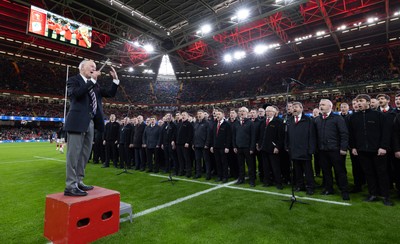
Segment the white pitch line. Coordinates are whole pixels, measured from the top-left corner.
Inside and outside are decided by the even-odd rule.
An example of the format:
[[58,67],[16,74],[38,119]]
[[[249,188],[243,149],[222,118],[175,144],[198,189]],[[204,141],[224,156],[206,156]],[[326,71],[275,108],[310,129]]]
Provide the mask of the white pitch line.
[[0,162],[0,165],[5,164],[21,163],[28,162],[39,161],[42,159],[33,159],[31,160],[27,160],[13,161],[4,162]]
[[52,158],[37,156],[33,156],[36,158],[48,160],[60,162],[67,162],[65,160],[55,159],[57,158]]
[[216,186],[203,191],[198,192],[187,196],[185,197],[179,198],[173,201],[154,207],[134,214],[133,218],[135,218],[154,212],[171,206],[177,204],[194,198],[199,196],[224,187],[234,183],[236,181],[233,181],[231,182],[219,185]]
[[[224,187],[234,189],[241,190],[255,192],[267,194],[272,195],[281,196],[290,197],[292,196],[291,194],[287,194],[274,192],[260,190],[254,189],[245,188],[232,186],[226,186]],[[295,196],[296,198],[301,199],[319,202],[334,204],[339,205],[347,206],[351,206],[351,203],[333,201],[329,200],[314,198],[307,197]]]
[[[195,183],[211,185],[216,186],[222,186],[227,188],[254,192],[267,194],[271,195],[287,197],[291,197],[292,195],[291,194],[287,194],[262,190],[247,188],[239,187],[235,186],[231,186],[231,184],[227,185],[222,185],[199,181],[186,179],[176,178],[175,179],[177,180],[191,182]],[[334,201],[316,198],[315,198],[296,196],[296,198],[318,202],[334,204],[339,205],[347,206],[351,206],[351,204],[350,203]],[[153,174],[149,174],[152,176],[160,177],[164,178],[168,178],[168,176],[159,175]]]
[[[196,183],[208,185],[215,186],[221,185],[219,184],[207,182],[198,181],[194,180],[186,179],[176,177],[174,178],[173,179],[181,181],[191,182]],[[154,174],[150,174],[150,176],[158,177],[163,178],[167,178],[168,180],[169,176],[167,176]]]

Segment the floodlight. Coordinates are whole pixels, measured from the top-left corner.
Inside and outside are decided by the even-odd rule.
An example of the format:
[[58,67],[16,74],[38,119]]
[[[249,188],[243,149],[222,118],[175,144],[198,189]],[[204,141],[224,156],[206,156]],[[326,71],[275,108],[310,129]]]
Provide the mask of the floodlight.
[[237,16],[238,20],[244,20],[249,17],[250,14],[248,9],[242,9],[237,12]]
[[224,61],[228,63],[232,61],[232,56],[229,54],[225,54],[224,57]]
[[129,67],[128,70],[128,72],[133,72],[134,71],[133,67]]
[[259,54],[263,54],[266,50],[267,52],[268,47],[267,46],[263,44],[258,44],[260,45],[256,45],[254,48],[254,53]]
[[246,55],[247,54],[243,51],[236,51],[234,54],[234,58],[237,60],[244,58]]
[[203,34],[207,34],[207,33],[211,32],[212,29],[210,25],[208,24],[206,24],[202,26],[201,29],[201,33]]
[[150,44],[147,44],[142,47],[147,51],[145,52],[148,52],[150,53],[154,51],[154,47]]

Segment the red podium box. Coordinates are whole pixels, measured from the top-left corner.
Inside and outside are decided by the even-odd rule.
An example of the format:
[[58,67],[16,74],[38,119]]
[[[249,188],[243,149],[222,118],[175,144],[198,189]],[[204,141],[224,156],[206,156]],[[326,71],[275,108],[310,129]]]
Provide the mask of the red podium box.
[[79,197],[64,196],[64,192],[47,195],[46,202],[44,232],[44,236],[54,243],[86,243],[91,242],[105,236],[118,232],[119,228],[119,218],[120,196],[119,192],[95,186],[93,190],[89,191],[87,196]]

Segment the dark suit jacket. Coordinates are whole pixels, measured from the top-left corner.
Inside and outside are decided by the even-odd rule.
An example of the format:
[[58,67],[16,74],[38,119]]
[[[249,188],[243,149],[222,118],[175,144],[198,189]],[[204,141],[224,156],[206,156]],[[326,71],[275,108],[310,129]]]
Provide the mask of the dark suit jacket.
[[[107,90],[99,87],[97,82],[95,86],[92,81],[85,82],[80,74],[69,78],[67,82],[67,92],[70,102],[70,107],[67,115],[65,121],[65,130],[68,132],[73,132],[82,133],[87,131],[90,121],[93,119],[94,123],[94,128],[101,132],[105,131],[104,130],[104,123],[102,103],[102,97],[114,97],[116,93],[118,86],[114,82],[111,87],[111,88]],[[97,105],[97,110],[96,114],[92,119],[92,113],[91,98],[89,94],[89,89],[93,88],[96,95]]]
[[143,143],[143,139],[142,141],[144,131],[146,127],[146,125],[143,121],[141,124],[136,125],[135,130],[133,141],[133,146],[136,148],[141,148]]
[[154,125],[153,128],[151,125],[147,125],[145,129],[143,135],[143,144],[146,144],[146,147],[149,149],[153,149],[159,146],[160,140],[160,128],[158,125]]
[[231,148],[232,146],[232,131],[230,125],[227,121],[225,121],[221,124],[217,135],[217,130],[218,126],[217,125],[218,121],[217,120],[214,124],[213,130],[211,134],[211,147],[218,148],[218,149]]
[[300,120],[296,125],[294,116],[290,117],[287,122],[287,130],[285,140],[285,146],[289,151],[292,160],[312,160],[312,154],[314,154],[316,150],[316,134],[313,119],[303,114]]
[[175,123],[171,121],[172,122],[168,122],[164,123],[160,132],[161,133],[160,138],[160,144],[166,146],[170,146],[172,141],[175,141],[176,139],[177,127]]
[[275,147],[276,148],[281,152],[284,148],[284,125],[282,120],[276,117],[271,121],[269,123],[267,127],[266,124],[266,119],[263,120],[260,124],[260,134],[259,141],[258,143],[261,148],[261,150],[266,152],[269,153],[273,153]]
[[255,151],[256,140],[255,129],[254,123],[249,119],[246,118],[243,122],[243,125],[239,120],[234,123],[230,123],[233,128],[232,132],[232,138],[233,148],[248,149],[252,150],[250,151]]
[[104,140],[109,141],[115,142],[116,141],[119,139],[119,135],[120,125],[118,122],[109,122],[105,125]]
[[193,136],[194,130],[192,123],[191,123],[187,120],[183,122],[182,122],[178,128],[177,131],[176,145],[183,145],[186,143],[191,144],[193,140]]

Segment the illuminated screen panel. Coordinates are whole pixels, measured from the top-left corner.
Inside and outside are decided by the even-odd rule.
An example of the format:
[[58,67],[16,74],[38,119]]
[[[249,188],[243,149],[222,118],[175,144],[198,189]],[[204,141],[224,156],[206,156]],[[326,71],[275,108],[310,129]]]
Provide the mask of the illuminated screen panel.
[[62,16],[53,13],[43,9],[33,6],[31,6],[28,24],[28,33],[41,36],[52,40],[61,42],[76,46],[87,48],[91,48],[92,32],[92,27],[86,25]]

